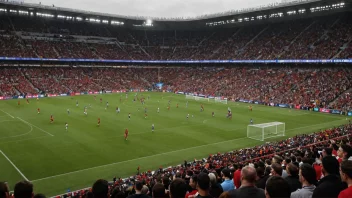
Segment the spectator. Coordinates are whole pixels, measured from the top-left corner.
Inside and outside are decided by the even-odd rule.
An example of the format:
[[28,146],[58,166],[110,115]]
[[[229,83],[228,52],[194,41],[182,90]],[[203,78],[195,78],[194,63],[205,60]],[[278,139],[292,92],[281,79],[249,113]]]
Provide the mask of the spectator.
[[290,192],[290,187],[286,180],[285,180],[280,176],[273,176],[269,178],[266,185],[265,192],[266,198],[290,198],[291,193]]
[[34,198],[45,198],[47,197],[43,194],[37,194],[32,197]]
[[9,193],[9,191],[7,183],[3,182],[0,182],[0,198],[10,198]]
[[153,186],[152,191],[152,197],[155,198],[166,198],[165,190],[164,185],[160,184],[162,183],[157,183]]
[[344,160],[352,160],[352,148],[351,146],[346,144],[342,144],[339,149],[339,150],[342,154],[343,161]]
[[239,188],[241,185],[241,174],[242,164],[238,164],[238,166],[234,173],[233,181],[236,188]]
[[282,176],[282,172],[283,170],[281,165],[277,163],[273,163],[271,166],[272,170],[271,168],[271,175],[274,176],[280,176],[280,177]]
[[169,177],[165,176],[162,178],[162,184],[164,185],[165,189],[169,189],[169,186],[170,182]]
[[311,165],[307,164],[303,164],[300,166],[299,175],[299,179],[302,185],[301,188],[291,193],[291,198],[311,198],[314,190],[316,188],[314,184],[316,183],[316,173],[314,169]]
[[177,178],[170,183],[169,188],[169,192],[170,198],[185,198],[185,196],[187,192],[187,185],[184,180]]
[[351,198],[352,196],[352,161],[350,160],[346,160],[341,163],[340,173],[342,181],[347,183],[348,187],[348,188],[340,192],[338,198]]
[[21,181],[16,184],[14,188],[14,198],[32,198],[34,194],[33,193],[33,184],[28,181]]
[[255,182],[257,177],[256,169],[252,167],[246,166],[241,171],[241,184],[240,188],[239,188],[229,191],[231,198],[265,198],[265,193],[263,189],[258,188],[255,186]]
[[217,182],[217,178],[215,174],[213,173],[209,173],[208,175],[210,179],[211,185],[210,190],[209,192],[212,197],[217,198],[223,193],[223,191],[222,186],[218,183]]
[[288,174],[286,170],[287,164],[291,163],[291,158],[287,158],[289,157],[285,158],[283,161],[283,164],[282,169],[283,167],[282,176],[284,178],[285,178],[289,175]]
[[197,175],[193,175],[190,180],[190,183],[189,184],[192,189],[192,191],[188,193],[187,193],[185,197],[188,198],[192,198],[197,196],[198,194],[198,192],[196,188],[197,188]]
[[145,185],[143,185],[141,192],[143,194],[148,195],[149,193],[149,188]]
[[301,188],[301,182],[300,184],[298,173],[299,175],[299,169],[294,164],[290,163],[288,164],[287,164],[286,168],[288,176],[284,179],[289,183],[290,187],[292,193],[293,192],[300,188]]
[[314,191],[312,196],[313,198],[330,197],[338,197],[339,194],[342,189],[343,191],[343,186],[340,178],[338,174],[339,174],[339,164],[336,158],[332,156],[328,156],[323,158],[322,163],[322,172],[324,176],[317,184],[317,186]]
[[221,185],[223,189],[224,193],[226,191],[229,191],[235,189],[235,187],[233,181],[232,179],[231,181],[231,173],[229,169],[228,168],[224,168],[221,173],[222,175],[223,180],[224,180],[222,184]]
[[93,185],[92,190],[94,198],[108,198],[109,196],[109,191],[108,182],[106,180],[100,179],[96,181]]
[[[135,189],[136,193],[135,194],[128,197],[129,198],[149,198],[149,196],[145,194],[142,193],[143,185],[144,184],[140,181],[136,181],[135,185]],[[93,192],[94,194],[94,189]],[[95,198],[95,196],[93,197]]]
[[209,176],[205,173],[200,173],[197,178],[197,184],[198,196],[195,198],[213,198],[210,194],[209,192],[210,188],[210,180]]
[[[259,179],[256,184],[257,187],[263,189],[264,191],[266,184],[267,180],[269,179],[272,168],[271,170],[271,166],[267,166],[265,169],[264,174],[264,176],[260,178]],[[257,172],[258,174],[258,171]]]

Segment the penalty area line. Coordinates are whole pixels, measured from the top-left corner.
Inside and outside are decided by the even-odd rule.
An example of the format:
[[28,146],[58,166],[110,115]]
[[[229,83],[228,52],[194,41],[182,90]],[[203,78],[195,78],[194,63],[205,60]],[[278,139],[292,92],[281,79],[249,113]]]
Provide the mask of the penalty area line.
[[29,181],[27,178],[17,167],[5,154],[4,152],[0,150],[0,152],[7,160],[17,171],[26,181]]
[[10,114],[2,110],[0,110],[1,111],[6,114],[12,118],[13,118],[15,117]]
[[20,120],[23,122],[36,128],[49,135],[53,137],[54,135],[36,126],[24,120],[19,117],[16,118]]

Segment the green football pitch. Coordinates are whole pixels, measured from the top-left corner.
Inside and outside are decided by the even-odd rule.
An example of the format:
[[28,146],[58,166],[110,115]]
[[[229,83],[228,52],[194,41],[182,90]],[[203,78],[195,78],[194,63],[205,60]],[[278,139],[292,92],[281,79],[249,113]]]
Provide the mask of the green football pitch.
[[[187,109],[185,96],[166,93],[143,92],[137,96],[151,97],[145,101],[149,117],[145,118],[144,107],[140,102],[133,102],[134,93],[129,93],[127,100],[124,94],[113,94],[97,95],[95,100],[93,95],[88,95],[68,97],[42,98],[38,101],[32,98],[28,105],[23,98],[19,106],[16,100],[0,101],[0,180],[7,181],[12,190],[15,183],[26,178],[34,183],[36,193],[43,193],[49,196],[65,193],[69,189],[76,190],[91,186],[96,179],[102,178],[111,180],[115,176],[124,178],[135,174],[138,166],[144,171],[180,164],[185,160],[191,160],[206,157],[211,153],[224,152],[261,144],[264,142],[246,138],[246,132],[250,119],[254,119],[254,124],[278,121],[286,123],[286,137],[271,138],[267,141],[293,136],[297,134],[313,132],[346,123],[346,117],[296,110],[292,110],[254,105],[252,113],[248,109],[248,104],[228,102],[229,104],[190,100]],[[232,121],[226,118],[228,106],[232,109],[233,115]],[[123,138],[125,128],[129,129],[129,136],[127,141]],[[205,112],[200,112],[200,103],[204,104]],[[50,123],[50,114],[54,115],[55,123]],[[84,115],[84,106],[88,107],[88,116]],[[122,110],[118,115],[115,110],[117,106]],[[101,125],[97,126],[97,118],[101,118]],[[151,124],[155,124],[155,132],[151,131]],[[168,101],[171,100],[171,109],[167,109]],[[64,130],[66,121],[69,126],[68,131]],[[131,113],[131,121],[128,120],[128,113]],[[215,112],[215,117],[211,117],[211,112]],[[105,109],[107,100],[110,106]],[[156,113],[159,106],[161,113]],[[42,111],[37,114],[37,107]],[[77,99],[79,106],[75,107]],[[70,114],[66,113],[69,108]],[[186,119],[188,113],[190,118]]]

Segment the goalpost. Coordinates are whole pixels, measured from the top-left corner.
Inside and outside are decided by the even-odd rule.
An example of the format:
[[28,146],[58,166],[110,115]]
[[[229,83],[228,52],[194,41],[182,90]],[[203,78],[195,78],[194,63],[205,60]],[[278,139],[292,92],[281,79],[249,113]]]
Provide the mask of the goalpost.
[[227,104],[227,98],[223,98],[223,99],[220,97],[215,97],[214,99],[215,103],[220,103]]
[[209,98],[200,97],[196,96],[194,96],[194,99],[197,101],[208,101],[209,102],[210,101]]
[[248,125],[247,130],[247,137],[253,139],[263,141],[268,138],[280,136],[285,136],[285,123],[281,122],[271,122],[269,123],[264,123],[260,124]]
[[186,95],[186,99],[195,99],[196,96],[190,95]]

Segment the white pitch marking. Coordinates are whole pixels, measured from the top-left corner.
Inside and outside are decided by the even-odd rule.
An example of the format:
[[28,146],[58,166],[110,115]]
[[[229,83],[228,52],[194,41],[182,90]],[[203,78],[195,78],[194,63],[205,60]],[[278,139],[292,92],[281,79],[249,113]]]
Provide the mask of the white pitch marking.
[[15,117],[10,114],[2,110],[0,110],[1,111],[6,114],[12,118],[13,118]]
[[4,152],[0,150],[0,154],[1,152],[2,154],[10,163],[18,172],[26,181],[29,181],[26,177],[16,166],[5,154]]
[[29,125],[33,126],[42,131],[46,133],[51,136],[55,136],[54,135],[36,126],[24,120],[19,117],[16,117],[23,122],[28,124]]
[[[33,127],[31,125],[27,124],[29,127],[30,125],[30,131],[26,133],[18,135],[10,136],[8,137],[4,137],[0,138],[0,141],[2,139],[6,139],[11,138],[23,136],[28,134],[32,132],[33,131]],[[2,120],[4,121],[0,121],[0,123],[3,122],[10,121],[8,122],[14,121],[16,120]]]

